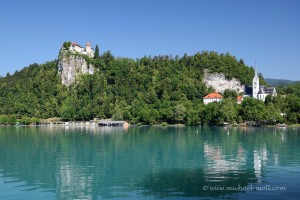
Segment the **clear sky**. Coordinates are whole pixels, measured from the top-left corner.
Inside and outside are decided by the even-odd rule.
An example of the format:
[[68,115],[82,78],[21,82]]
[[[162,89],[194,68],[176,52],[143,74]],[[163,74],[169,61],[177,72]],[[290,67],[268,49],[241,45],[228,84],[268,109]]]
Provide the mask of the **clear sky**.
[[295,80],[300,80],[300,0],[294,0],[146,0],[51,0],[47,1],[37,0],[2,0],[0,6],[0,75],[5,76],[7,72],[12,73],[34,63],[42,63],[56,59],[60,48],[64,41],[75,41],[82,45],[89,41],[93,47],[98,44],[101,52],[110,50],[114,56],[137,58],[147,55],[182,55],[186,53],[190,55],[206,50],[221,53],[228,52],[239,59],[243,58],[247,66],[254,66],[256,61],[258,71],[262,73],[265,78],[277,78]]

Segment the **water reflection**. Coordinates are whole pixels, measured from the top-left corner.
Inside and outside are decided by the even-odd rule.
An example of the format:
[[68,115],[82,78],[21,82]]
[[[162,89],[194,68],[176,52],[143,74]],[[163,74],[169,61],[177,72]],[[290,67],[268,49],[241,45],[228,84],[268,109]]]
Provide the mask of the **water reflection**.
[[[275,129],[200,127],[189,127],[185,128],[171,127],[132,127],[125,131],[122,127],[42,127],[38,128],[20,127],[1,127],[0,132],[0,182],[3,181],[6,186],[19,182],[22,186],[11,188],[11,196],[18,190],[24,190],[24,188],[31,188],[30,193],[45,191],[51,192],[59,199],[76,199],[141,198],[170,197],[178,196],[187,197],[218,197],[240,192],[227,190],[219,191],[203,190],[203,185],[225,187],[244,186],[266,182],[266,178],[274,166],[281,167],[300,166],[300,143],[298,130],[288,129]],[[300,176],[297,170],[290,176]],[[0,199],[4,197],[0,186]]]
[[93,193],[92,195],[93,187],[92,189],[93,183],[93,177],[90,173],[89,175],[84,168],[75,166],[71,164],[64,161],[62,161],[60,167],[59,171],[57,173],[55,178],[56,180],[56,196],[60,199],[81,199],[85,200],[92,199]]
[[244,166],[246,165],[246,160],[243,146],[239,145],[238,144],[238,149],[236,154],[234,155],[227,155],[223,153],[220,147],[221,146],[213,146],[205,142],[204,145],[204,152],[205,158],[211,166],[212,167],[209,167],[207,171],[214,173],[216,172],[221,173],[221,172],[236,171],[240,169]]
[[76,132],[76,133],[80,132],[82,134],[102,134],[121,133],[127,133],[128,131],[128,127],[116,126],[115,127],[109,126],[104,126],[100,127],[96,126],[40,126],[39,129],[50,134],[72,133]]

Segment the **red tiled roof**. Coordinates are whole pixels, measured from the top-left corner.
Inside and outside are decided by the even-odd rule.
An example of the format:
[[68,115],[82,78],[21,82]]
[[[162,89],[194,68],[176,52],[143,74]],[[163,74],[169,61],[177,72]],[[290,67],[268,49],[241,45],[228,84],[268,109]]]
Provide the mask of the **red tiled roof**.
[[72,46],[75,47],[73,46],[78,46],[82,48],[80,45],[75,42],[72,42]]
[[204,97],[202,97],[206,99],[207,98],[223,98],[223,96],[218,93],[214,92],[215,93],[211,93],[207,95]]
[[237,101],[242,101],[243,97],[241,96],[237,96]]

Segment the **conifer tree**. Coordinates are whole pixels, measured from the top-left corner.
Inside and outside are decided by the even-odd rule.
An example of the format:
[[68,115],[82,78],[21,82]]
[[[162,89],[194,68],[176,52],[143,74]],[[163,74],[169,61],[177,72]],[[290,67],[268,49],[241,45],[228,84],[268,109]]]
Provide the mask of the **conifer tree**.
[[95,48],[94,59],[99,59],[100,57],[99,52],[99,48],[97,44]]

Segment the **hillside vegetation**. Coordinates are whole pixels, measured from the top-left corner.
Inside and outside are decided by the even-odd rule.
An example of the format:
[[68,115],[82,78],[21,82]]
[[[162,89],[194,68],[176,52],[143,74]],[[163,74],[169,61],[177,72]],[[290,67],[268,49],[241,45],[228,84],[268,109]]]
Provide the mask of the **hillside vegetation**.
[[[266,104],[251,98],[241,105],[237,105],[235,99],[229,97],[221,103],[212,103],[207,106],[203,105],[203,96],[214,90],[207,88],[203,82],[204,69],[213,72],[223,73],[229,79],[236,78],[246,85],[251,85],[254,72],[253,68],[247,67],[242,60],[238,60],[229,54],[220,54],[205,51],[191,56],[185,55],[181,57],[162,56],[146,57],[136,60],[128,58],[115,58],[109,51],[98,57],[89,60],[97,69],[94,75],[83,75],[73,84],[68,88],[62,85],[57,70],[57,61],[48,62],[40,65],[33,64],[12,75],[0,79],[0,115],[13,115],[17,118],[25,117],[36,117],[41,118],[60,117],[66,120],[90,120],[95,117],[102,118],[112,118],[118,120],[127,120],[132,123],[157,124],[164,122],[171,124],[179,123],[192,124],[215,124],[230,121],[257,120],[284,121],[280,114],[283,110],[289,110],[285,104],[275,106],[276,100],[271,98]],[[297,114],[294,118],[294,122],[300,121]],[[251,114],[246,109],[255,110]],[[260,81],[264,83],[262,76]]]

